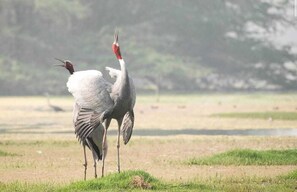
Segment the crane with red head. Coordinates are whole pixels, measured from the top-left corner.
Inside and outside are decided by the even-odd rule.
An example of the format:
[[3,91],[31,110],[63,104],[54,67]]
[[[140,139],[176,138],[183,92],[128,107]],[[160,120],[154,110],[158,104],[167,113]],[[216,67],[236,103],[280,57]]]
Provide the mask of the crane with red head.
[[[118,41],[118,32],[115,32],[114,37],[114,41],[112,45],[112,49],[120,64],[120,70],[108,67],[106,67],[111,77],[116,79],[114,83],[109,82],[103,78],[102,72],[95,70],[90,70],[74,72],[73,64],[69,60],[64,61],[60,59],[56,59],[64,63],[59,65],[66,68],[71,75],[70,76],[67,83],[68,90],[73,96],[75,100],[73,120],[76,135],[83,145],[87,145],[92,150],[94,159],[95,175],[96,177],[96,160],[102,159],[102,177],[104,174],[105,160],[107,149],[107,130],[112,119],[116,120],[118,125],[117,146],[117,152],[118,172],[120,172],[120,136],[122,132],[124,144],[128,143],[131,137],[134,125],[134,113],[133,109],[135,104],[136,98],[135,89],[133,81],[128,74],[126,65],[120,51],[120,47]],[[97,156],[101,156],[101,158],[95,158],[96,151],[100,151]],[[93,137],[95,129],[97,132],[97,138]],[[88,139],[92,137],[92,141]],[[95,141],[95,145],[91,144]]]

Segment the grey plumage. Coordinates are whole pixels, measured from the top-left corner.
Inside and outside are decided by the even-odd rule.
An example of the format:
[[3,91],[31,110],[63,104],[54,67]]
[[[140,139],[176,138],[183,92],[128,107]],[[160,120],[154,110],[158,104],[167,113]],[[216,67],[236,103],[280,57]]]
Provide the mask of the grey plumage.
[[[78,139],[84,144],[92,148],[87,140],[92,137],[94,133],[94,130],[99,131],[100,135],[99,141],[102,141],[102,148],[100,148],[96,145],[102,153],[103,166],[102,167],[102,177],[104,173],[104,162],[107,150],[106,133],[112,119],[118,120],[118,141],[117,145],[118,153],[118,170],[120,173],[120,164],[119,151],[120,143],[119,139],[120,135],[122,132],[124,144],[128,143],[131,137],[134,125],[134,114],[133,110],[136,99],[135,88],[132,80],[128,74],[125,63],[121,56],[118,43],[118,38],[116,33],[115,37],[115,41],[113,44],[113,50],[119,60],[121,70],[114,69],[109,67],[105,68],[108,70],[111,77],[116,79],[114,85],[104,79],[100,71],[92,70],[74,72],[69,78],[67,85],[69,91],[74,97],[77,108],[74,114],[74,118],[75,132]],[[102,123],[105,123],[105,127],[103,127]]]
[[[86,154],[86,149],[85,151],[86,145],[91,151],[93,156],[94,164],[94,171],[95,179],[97,176],[97,168],[96,170],[97,161],[105,159],[104,158],[103,154],[107,154],[107,141],[103,142],[103,136],[106,131],[104,127],[101,123],[96,123],[93,119],[97,117],[96,115],[97,113],[88,109],[82,108],[78,102],[75,102],[73,109],[73,123],[75,128],[75,132],[76,136],[82,145],[83,146],[84,158],[84,180],[86,180],[87,161]],[[60,59],[56,59],[64,63],[57,66],[65,67],[71,75],[69,78],[69,80],[74,73],[73,65],[69,60],[64,61]],[[75,82],[78,83],[80,82]]]
[[[93,120],[87,118],[88,116],[87,115],[83,115],[84,112],[88,113],[90,112],[83,109],[82,109],[76,104],[75,103],[74,114],[75,112],[74,117],[75,133],[79,141],[82,142],[88,146],[91,150],[96,160],[102,160],[102,141],[104,129],[103,125],[99,123],[95,124],[93,124]],[[97,150],[92,150],[92,149],[96,149]],[[85,127],[84,129],[82,128]]]

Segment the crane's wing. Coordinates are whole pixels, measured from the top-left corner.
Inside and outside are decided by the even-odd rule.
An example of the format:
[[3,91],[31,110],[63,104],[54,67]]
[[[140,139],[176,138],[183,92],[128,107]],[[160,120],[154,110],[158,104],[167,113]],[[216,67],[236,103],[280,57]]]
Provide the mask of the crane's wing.
[[[95,159],[98,160],[102,160],[102,154],[103,148],[102,148],[104,129],[103,125],[97,122],[98,115],[93,111],[91,111],[87,109],[82,108],[76,103],[74,104],[73,113],[73,121],[75,128],[75,132],[76,136],[81,143],[85,143],[91,150]],[[105,145],[105,155],[107,151],[107,142]]]
[[78,113],[77,118],[74,124],[75,128],[75,132],[76,136],[80,142],[82,141],[86,141],[86,138],[93,132],[95,128],[100,126],[101,124],[100,120],[99,122],[100,114],[95,111],[89,109],[83,108],[82,107]]
[[106,70],[109,71],[109,74],[111,78],[116,78],[116,79],[120,77],[121,75],[121,71],[110,67],[105,67]]
[[88,137],[93,131],[95,128],[100,126],[101,124],[99,120],[99,114],[92,110],[88,109],[82,108],[76,103],[75,102],[73,109],[73,122],[75,130],[74,133],[75,131],[76,136],[80,142],[85,142]]
[[68,89],[75,99],[74,115],[73,123],[74,121],[75,133],[79,140],[85,142],[86,138],[91,134],[94,129],[100,125],[102,116],[105,112],[109,112],[113,107],[113,102],[109,94],[111,90],[111,84],[106,81],[102,76],[101,71],[92,70],[84,71],[76,72],[69,77],[67,84]]
[[72,93],[76,103],[82,108],[89,109],[95,111],[99,114],[101,114],[106,111],[110,110],[114,104],[110,96],[111,88],[111,84],[104,79],[100,71],[92,70],[82,71],[76,72],[69,77],[67,84],[68,89],[70,93]]
[[134,113],[132,109],[131,111],[129,111],[125,114],[121,125],[121,129],[123,136],[124,144],[127,144],[129,141],[131,137],[134,125]]

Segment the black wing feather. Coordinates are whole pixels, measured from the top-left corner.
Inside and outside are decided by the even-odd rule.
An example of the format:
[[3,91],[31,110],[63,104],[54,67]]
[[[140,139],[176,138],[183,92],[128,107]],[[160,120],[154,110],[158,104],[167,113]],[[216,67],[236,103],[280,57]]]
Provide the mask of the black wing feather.
[[81,108],[78,114],[77,118],[75,122],[75,132],[76,136],[80,142],[85,142],[86,138],[91,134],[95,127],[96,128],[100,123],[100,115],[93,110],[85,108]]

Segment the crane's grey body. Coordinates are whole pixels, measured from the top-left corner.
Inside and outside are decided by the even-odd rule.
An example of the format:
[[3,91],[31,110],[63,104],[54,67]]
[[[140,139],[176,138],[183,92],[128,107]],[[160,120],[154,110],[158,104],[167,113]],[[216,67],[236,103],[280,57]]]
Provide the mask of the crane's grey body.
[[[93,156],[94,164],[94,175],[96,179],[97,177],[97,161],[102,160],[103,156],[103,152],[105,155],[107,152],[107,142],[104,143],[104,150],[103,147],[103,138],[105,129],[103,125],[101,124],[97,124],[97,125],[93,127],[93,129],[85,138],[81,138],[78,133],[80,133],[79,132],[77,124],[82,120],[78,118],[83,110],[82,109],[79,104],[75,103],[73,107],[73,122],[75,129],[75,133],[80,142],[82,143],[84,155],[84,164],[83,164],[85,168],[84,173],[84,180],[86,180],[87,160],[85,147],[87,146],[91,151]],[[84,121],[81,125],[88,126],[88,121]]]
[[[132,79],[129,77],[124,60],[122,58],[118,42],[118,35],[116,32],[115,36],[115,40],[112,46],[113,51],[119,61],[121,70],[119,70],[107,67],[106,70],[108,70],[111,77],[116,79],[113,85],[104,79],[101,72],[96,70],[91,70],[74,72],[74,68],[70,61],[64,61],[57,59],[65,64],[61,65],[69,71],[71,75],[68,80],[67,84],[68,90],[73,96],[75,100],[73,119],[76,136],[83,145],[85,161],[85,179],[86,175],[87,164],[85,146],[89,147],[93,153],[95,173],[95,177],[97,177],[96,168],[96,161],[103,159],[102,160],[102,177],[104,174],[104,163],[107,151],[107,142],[106,138],[107,130],[112,119],[116,119],[118,123],[117,152],[118,158],[118,172],[120,172],[120,156],[119,152],[120,144],[120,134],[122,131],[124,144],[128,143],[131,137],[134,125],[134,114],[133,109],[136,99],[135,89]],[[105,128],[103,125],[105,122]]]
[[[115,83],[112,85],[111,90],[110,96],[114,102],[114,107],[112,112],[110,116],[106,121],[106,127],[108,127],[110,122],[112,118],[117,120],[119,127],[122,130],[123,134],[124,143],[126,144],[129,140],[132,133],[132,129],[134,124],[134,114],[133,109],[135,104],[136,98],[135,89],[134,84],[132,78],[129,77],[125,67],[125,63],[120,60],[121,67],[121,71],[119,70],[108,67],[105,68],[108,70],[111,77],[116,79]],[[124,119],[124,124],[123,122]]]
[[[106,131],[108,128],[112,119],[116,119],[118,123],[118,141],[117,145],[118,151],[118,171],[120,171],[120,162],[119,153],[120,141],[119,143],[120,131],[123,135],[124,144],[127,144],[131,137],[134,124],[134,115],[133,108],[135,104],[136,97],[134,85],[132,79],[128,77],[128,73],[126,70],[124,61],[120,59],[121,70],[111,68],[107,68],[111,77],[116,78],[114,85],[104,79],[101,72],[95,70],[91,70],[75,72],[70,76],[67,85],[68,89],[74,96],[77,108],[74,113],[74,118],[75,132],[79,140],[87,142],[90,136],[94,135],[93,131],[98,129],[101,134],[100,134],[98,139],[102,140],[102,148],[101,148],[103,159],[102,176],[104,173],[104,162],[106,155],[107,148],[106,135]],[[105,120],[105,129],[102,125]]]

